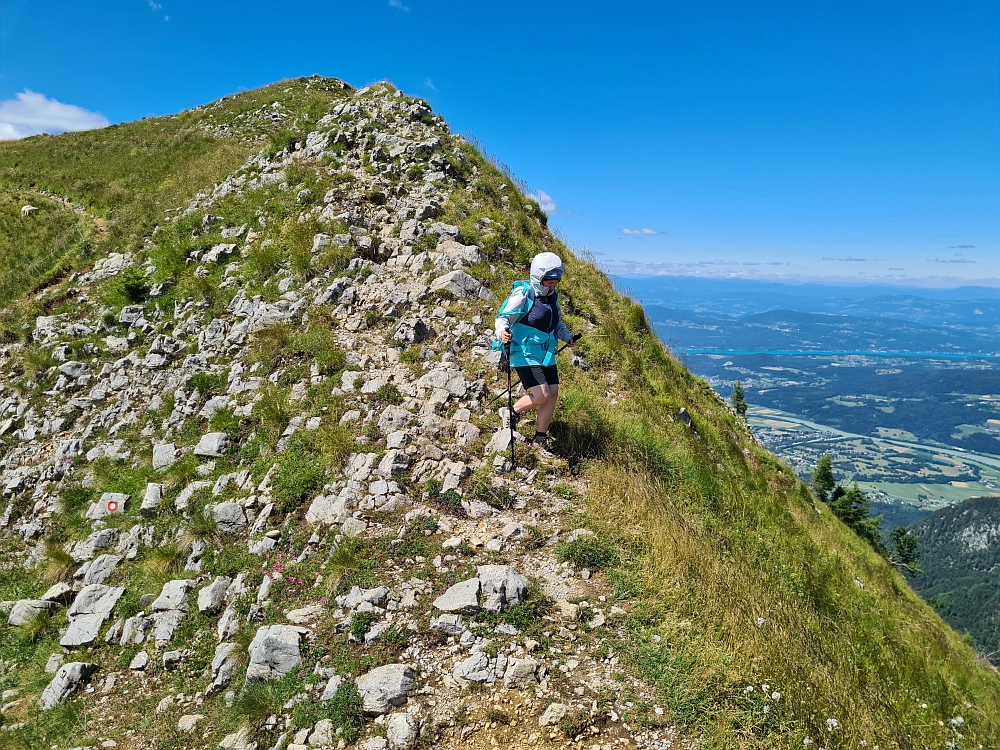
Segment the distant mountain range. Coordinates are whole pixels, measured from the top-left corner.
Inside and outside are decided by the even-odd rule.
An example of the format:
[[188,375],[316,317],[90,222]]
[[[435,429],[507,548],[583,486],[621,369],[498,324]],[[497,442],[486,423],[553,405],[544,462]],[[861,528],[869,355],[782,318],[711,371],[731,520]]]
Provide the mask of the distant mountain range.
[[616,283],[648,306],[655,305],[707,315],[734,318],[746,315],[784,309],[807,313],[822,313],[855,317],[887,318],[934,326],[975,328],[1000,334],[1000,288],[969,286],[954,289],[908,288],[884,286],[840,286],[816,284],[799,285],[736,279],[727,280],[690,277],[658,277],[632,278],[618,277]]
[[921,554],[920,564],[925,573],[910,580],[914,589],[938,608],[944,619],[957,629],[968,633],[977,649],[988,656],[994,664],[1000,664],[1000,498],[973,498],[957,505],[939,510],[912,526],[911,530],[919,537]]
[[[992,330],[956,322],[947,327],[879,316],[864,317],[855,315],[805,312],[786,309],[778,309],[732,317],[719,314],[708,315],[645,302],[645,311],[661,338],[675,349],[720,349],[854,352],[859,351],[886,351],[994,354],[1000,350],[1000,336]],[[990,314],[1000,316],[1000,305],[996,305],[997,311]]]

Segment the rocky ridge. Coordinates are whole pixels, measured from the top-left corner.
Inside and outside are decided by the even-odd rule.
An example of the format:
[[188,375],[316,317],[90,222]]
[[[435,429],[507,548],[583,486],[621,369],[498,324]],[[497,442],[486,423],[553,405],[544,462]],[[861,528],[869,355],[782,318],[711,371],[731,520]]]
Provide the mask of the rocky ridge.
[[[594,534],[573,524],[573,497],[582,490],[562,459],[520,452],[529,465],[512,470],[492,400],[502,389],[490,350],[496,264],[503,262],[509,228],[484,215],[476,226],[491,248],[470,242],[456,220],[456,203],[490,203],[515,222],[530,222],[542,250],[547,235],[543,214],[419,101],[383,84],[349,92],[316,122],[271,108],[303,135],[279,150],[264,149],[226,180],[166,216],[141,249],[110,251],[88,270],[40,293],[62,301],[63,311],[36,317],[28,342],[4,347],[0,410],[3,549],[37,584],[31,595],[1,603],[11,639],[17,628],[58,629],[46,663],[4,667],[52,674],[40,691],[31,680],[4,692],[3,733],[27,733],[39,714],[76,701],[86,704],[93,728],[67,746],[272,748],[343,747],[402,750],[418,747],[575,746],[594,748],[686,746],[646,686],[624,671],[616,653],[626,615],[603,576],[565,558]],[[50,357],[44,371],[25,368],[27,350]]]

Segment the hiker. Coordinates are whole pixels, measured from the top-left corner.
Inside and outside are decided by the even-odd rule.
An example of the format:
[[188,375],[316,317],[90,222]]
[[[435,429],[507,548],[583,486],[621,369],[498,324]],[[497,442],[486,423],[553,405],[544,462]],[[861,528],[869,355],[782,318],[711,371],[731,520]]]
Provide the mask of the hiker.
[[535,436],[532,442],[547,453],[553,445],[548,433],[557,400],[559,379],[556,365],[557,339],[571,346],[575,339],[562,321],[556,288],[563,275],[562,261],[556,254],[543,251],[532,260],[529,281],[517,281],[496,317],[495,328],[497,339],[509,349],[510,362],[527,394],[513,404],[513,416],[509,407],[501,407],[500,414],[504,428],[514,430],[519,417],[528,411],[537,410]]

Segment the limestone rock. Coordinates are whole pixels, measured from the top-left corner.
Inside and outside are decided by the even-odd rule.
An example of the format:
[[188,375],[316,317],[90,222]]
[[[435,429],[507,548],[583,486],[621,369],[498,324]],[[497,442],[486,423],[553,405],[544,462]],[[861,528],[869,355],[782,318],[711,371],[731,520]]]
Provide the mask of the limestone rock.
[[186,579],[177,579],[167,582],[163,587],[161,593],[152,603],[151,608],[153,612],[171,610],[178,610],[186,612],[189,606],[187,601],[188,595],[193,585],[193,581]]
[[558,724],[566,715],[569,711],[569,706],[558,703],[551,703],[540,718],[539,721],[540,726],[549,726]]
[[95,640],[101,627],[124,592],[124,588],[107,586],[103,584],[91,584],[81,590],[67,612],[69,627],[60,640],[60,645],[67,647],[86,646]]
[[486,682],[492,677],[492,673],[489,668],[489,657],[483,652],[477,652],[455,665],[452,671],[452,676],[457,680],[465,680],[473,682]]
[[483,598],[482,608],[487,611],[496,613],[504,610],[512,604],[523,601],[527,598],[528,581],[524,577],[508,566],[498,565],[484,565],[477,568],[477,575],[481,583]]
[[154,470],[164,470],[173,465],[176,461],[176,446],[172,443],[160,444],[154,445],[152,463]]
[[390,750],[412,750],[416,743],[419,729],[417,722],[413,716],[405,712],[396,712],[391,715],[387,724],[387,731],[386,738]]
[[228,685],[235,673],[238,661],[234,655],[238,644],[229,642],[218,644],[211,665],[212,682],[205,693],[212,693]]
[[226,594],[229,588],[232,583],[232,579],[226,576],[217,576],[213,582],[199,591],[197,602],[199,611],[206,614],[216,614],[221,608]]
[[122,493],[112,493],[108,492],[102,494],[100,498],[89,507],[85,517],[92,520],[96,520],[104,517],[110,514],[123,512],[126,504],[129,499],[129,495]]
[[109,554],[102,554],[84,566],[81,570],[85,570],[83,577],[83,583],[87,585],[104,582],[121,562],[123,558],[122,556]]
[[272,625],[259,628],[255,637],[248,648],[250,663],[247,669],[247,679],[279,679],[297,667],[301,662],[299,651],[299,643],[300,635],[298,630],[289,626],[279,625]]
[[507,668],[503,676],[503,683],[506,688],[527,688],[537,683],[536,672],[540,665],[538,661],[529,657],[513,658],[508,663]]
[[140,515],[147,518],[155,515],[157,509],[165,492],[165,485],[157,483],[147,483],[143,501],[140,507]]
[[60,667],[51,681],[42,692],[40,702],[43,709],[50,709],[60,704],[77,688],[78,684],[96,671],[98,667],[94,664],[82,662],[71,662]]
[[197,714],[188,714],[181,717],[180,718],[177,725],[177,732],[184,734],[189,734],[195,731],[197,726],[205,717],[205,715]]
[[52,585],[40,598],[43,601],[50,602],[67,603],[73,598],[74,594],[73,588],[65,582],[59,582]]
[[224,533],[238,533],[246,529],[248,524],[245,512],[242,506],[235,502],[224,502],[213,506],[212,512],[217,523],[219,530]]
[[415,673],[411,666],[400,664],[389,664],[374,669],[356,679],[356,686],[362,698],[365,712],[372,714],[386,714],[394,707],[403,706],[406,702],[408,693],[413,688]]
[[332,700],[343,683],[343,677],[338,675],[332,675],[326,685],[320,699],[322,701]]
[[434,601],[434,607],[448,613],[465,614],[474,614],[479,608],[479,596],[481,583],[479,578],[475,578],[457,583],[450,587]]
[[145,669],[149,662],[149,657],[147,651],[140,651],[131,661],[129,665],[129,669],[135,671],[141,671]]
[[231,441],[227,433],[223,432],[214,432],[203,435],[192,452],[197,456],[215,458],[224,456],[229,447]]
[[461,615],[455,614],[443,614],[435,618],[432,618],[430,625],[431,629],[440,631],[450,635],[460,635],[467,630],[463,623]]
[[250,739],[250,730],[245,727],[234,733],[227,735],[219,744],[220,750],[257,750],[258,744]]
[[334,741],[334,728],[331,719],[323,719],[318,721],[308,738],[309,745],[315,747],[332,745]]
[[27,599],[16,601],[11,609],[8,619],[8,625],[15,626],[26,625],[37,617],[46,615],[58,608],[58,604],[49,601],[39,600],[31,600]]
[[479,298],[485,300],[495,300],[495,296],[487,290],[473,277],[461,270],[455,270],[435,279],[431,284],[431,292],[442,291],[448,292],[459,298]]

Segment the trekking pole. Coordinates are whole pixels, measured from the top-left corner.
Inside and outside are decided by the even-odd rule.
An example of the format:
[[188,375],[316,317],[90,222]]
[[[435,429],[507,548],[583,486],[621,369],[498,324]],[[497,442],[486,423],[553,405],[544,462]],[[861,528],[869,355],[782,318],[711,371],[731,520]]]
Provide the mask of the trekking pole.
[[488,409],[501,398],[506,395],[510,389],[510,386],[508,386],[508,389],[496,395],[488,402],[484,408]]
[[565,344],[557,350],[556,355],[560,354],[567,348],[582,338],[583,333],[572,336],[571,340]]
[[[510,382],[510,378],[508,378],[508,389],[497,394],[490,399],[484,408],[488,409],[489,408],[500,399],[509,393],[511,387]],[[575,342],[582,338],[583,334],[578,334],[573,337],[571,342],[565,344],[555,352],[557,355],[563,352],[570,344]],[[504,347],[508,349],[510,347]]]
[[516,462],[514,448],[514,417],[511,376],[512,366],[510,363],[510,346],[508,343],[505,347],[508,361],[507,372],[508,386],[507,390],[508,400],[508,421],[510,433],[510,447],[512,471],[516,470]]

